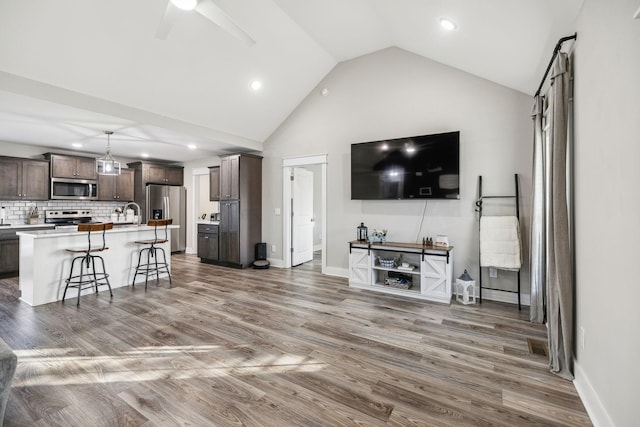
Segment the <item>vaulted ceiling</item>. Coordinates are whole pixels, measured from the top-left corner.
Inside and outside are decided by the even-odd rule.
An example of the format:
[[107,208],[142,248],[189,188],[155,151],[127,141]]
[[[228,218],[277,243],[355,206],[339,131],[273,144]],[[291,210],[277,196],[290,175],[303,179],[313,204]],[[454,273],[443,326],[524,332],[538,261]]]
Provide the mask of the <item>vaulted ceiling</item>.
[[[113,154],[133,158],[144,152],[156,159],[186,161],[232,151],[260,151],[264,142],[338,62],[395,46],[531,95],[536,89],[557,39],[574,32],[574,22],[584,0],[211,0],[256,42],[250,46],[195,11],[179,11],[165,40],[154,37],[169,0],[0,0],[0,141],[72,150],[71,143],[83,143],[82,152],[100,153],[105,147],[104,129],[116,132],[111,141]],[[459,28],[448,33],[439,26],[439,18],[451,18]],[[260,90],[254,91],[249,86],[254,79],[263,82]]]

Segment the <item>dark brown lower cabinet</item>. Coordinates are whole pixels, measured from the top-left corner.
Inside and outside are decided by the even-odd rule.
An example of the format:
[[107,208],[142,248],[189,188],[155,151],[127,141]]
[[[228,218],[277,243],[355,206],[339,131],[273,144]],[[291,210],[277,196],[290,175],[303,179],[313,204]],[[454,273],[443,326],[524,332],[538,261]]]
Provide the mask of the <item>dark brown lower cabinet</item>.
[[198,224],[198,237],[197,256],[200,257],[202,262],[218,261],[219,257],[219,226],[214,224]]
[[[34,230],[26,225],[25,227],[11,228],[0,228],[0,277],[9,277],[18,275],[19,267],[19,237],[16,233],[19,231],[23,231]],[[54,227],[43,226],[45,227],[38,227],[37,230],[52,230]]]
[[4,240],[0,240],[0,276],[6,276],[11,274],[9,273],[17,273],[19,268],[19,238]]

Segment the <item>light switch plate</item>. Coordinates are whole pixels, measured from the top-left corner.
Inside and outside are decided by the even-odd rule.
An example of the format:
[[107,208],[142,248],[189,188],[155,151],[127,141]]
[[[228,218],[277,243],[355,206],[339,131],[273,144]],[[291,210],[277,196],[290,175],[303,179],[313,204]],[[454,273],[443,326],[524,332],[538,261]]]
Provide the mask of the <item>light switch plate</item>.
[[275,208],[274,213],[277,216],[281,215],[281,211],[280,208]]

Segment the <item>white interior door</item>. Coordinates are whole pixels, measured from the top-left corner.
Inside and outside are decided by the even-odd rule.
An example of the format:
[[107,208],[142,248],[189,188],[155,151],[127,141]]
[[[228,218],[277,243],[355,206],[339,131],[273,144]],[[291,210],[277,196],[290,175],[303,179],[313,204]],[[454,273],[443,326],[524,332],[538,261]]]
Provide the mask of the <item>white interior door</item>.
[[293,168],[292,175],[292,266],[298,265],[313,259],[313,230],[314,226],[313,203],[313,172],[302,168]]

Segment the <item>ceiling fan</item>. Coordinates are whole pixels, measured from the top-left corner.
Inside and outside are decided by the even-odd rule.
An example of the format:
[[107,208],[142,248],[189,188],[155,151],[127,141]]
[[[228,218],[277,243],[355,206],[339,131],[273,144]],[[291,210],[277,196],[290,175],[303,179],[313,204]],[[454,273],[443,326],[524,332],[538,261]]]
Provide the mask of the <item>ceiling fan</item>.
[[155,37],[162,40],[166,39],[172,27],[183,11],[190,11],[194,10],[249,46],[255,44],[255,40],[252,38],[233,21],[229,15],[225,12],[212,0],[168,0],[166,8],[160,24],[158,25]]

